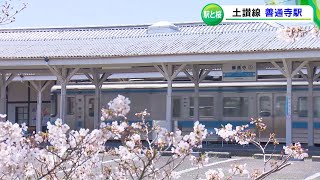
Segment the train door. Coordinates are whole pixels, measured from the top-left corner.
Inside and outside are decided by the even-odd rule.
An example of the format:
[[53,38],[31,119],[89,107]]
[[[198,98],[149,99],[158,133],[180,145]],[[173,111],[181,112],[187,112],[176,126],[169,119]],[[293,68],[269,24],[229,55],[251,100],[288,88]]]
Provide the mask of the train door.
[[66,116],[65,123],[68,124],[69,128],[73,130],[77,128],[75,119],[76,117],[76,97],[74,96],[67,96],[66,101]]
[[273,106],[274,110],[274,131],[276,135],[276,138],[281,142],[285,142],[286,128],[286,95],[284,94],[274,94],[274,98],[273,96],[274,102]]
[[94,106],[95,100],[94,96],[85,96],[85,124],[84,122],[85,129],[88,129],[93,130],[94,128]]
[[273,109],[273,95],[271,94],[258,94],[258,116],[262,118],[263,119],[263,123],[265,123],[267,127],[266,131],[262,132],[261,136],[261,140],[264,141],[266,141],[269,137],[270,133],[272,133],[274,132],[274,128]]
[[276,94],[270,93],[266,94],[265,93],[261,94],[258,94],[258,116],[262,118],[264,123],[268,126],[267,127],[266,131],[261,134],[262,141],[266,141],[269,137],[270,133],[275,133],[278,140],[283,141],[285,138],[285,107],[286,99],[285,95],[281,94]]
[[74,112],[76,112],[74,120],[75,122],[74,121],[75,127],[75,129],[79,130],[79,129],[84,127],[84,110],[83,112],[85,102],[84,101],[84,96],[82,95],[76,95],[75,97],[76,101],[75,108],[76,106],[76,111]]

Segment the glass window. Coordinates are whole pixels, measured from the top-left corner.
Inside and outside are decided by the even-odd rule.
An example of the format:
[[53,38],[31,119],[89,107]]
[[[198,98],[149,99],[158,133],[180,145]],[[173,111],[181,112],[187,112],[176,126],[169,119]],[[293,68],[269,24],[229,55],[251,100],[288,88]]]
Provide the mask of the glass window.
[[320,97],[318,96],[316,97],[314,97],[314,117],[315,117],[319,118],[320,116]]
[[307,101],[307,97],[299,97],[298,100],[298,116],[301,117],[307,117],[308,115],[308,111],[307,106],[308,108]]
[[26,123],[28,126],[28,107],[16,107],[16,122],[19,124]]
[[57,98],[56,94],[52,94],[50,95],[51,107],[51,115],[50,113],[51,117],[52,117],[56,116],[57,112]]
[[269,96],[261,96],[259,99],[259,103],[260,103],[259,105],[260,111],[259,113],[260,117],[270,117],[271,115],[271,97]]
[[223,100],[223,116],[226,117],[248,117],[248,97],[224,97]]
[[[298,100],[298,111],[299,117],[308,117],[308,98],[306,97],[299,97]],[[313,98],[314,104],[314,117],[319,118],[320,118],[320,97],[318,96]]]
[[67,97],[67,115],[74,115],[75,113],[75,97]]
[[89,105],[88,109],[88,113],[89,117],[94,117],[94,100],[95,102],[94,98],[90,98],[89,101],[88,107]]
[[275,116],[278,117],[284,117],[286,114],[286,97],[284,96],[277,96],[275,100]]
[[181,99],[179,98],[174,98],[173,101],[173,117],[180,117],[181,109]]
[[[199,116],[202,117],[213,117],[214,115],[214,98],[212,97],[199,97]],[[190,117],[193,117],[194,115],[194,98],[192,97],[190,97],[190,108],[189,113]]]

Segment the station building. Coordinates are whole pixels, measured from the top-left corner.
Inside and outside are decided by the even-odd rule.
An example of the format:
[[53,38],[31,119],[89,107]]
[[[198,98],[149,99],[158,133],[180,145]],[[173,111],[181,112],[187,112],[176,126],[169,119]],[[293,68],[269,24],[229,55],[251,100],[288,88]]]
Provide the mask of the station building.
[[[8,114],[8,120],[19,123],[25,122],[31,131],[45,130],[46,123],[59,117],[74,129],[83,128],[98,128],[100,120],[100,109],[119,94],[129,97],[132,102],[132,111],[129,115],[129,120],[135,120],[133,114],[146,108],[151,112],[150,120],[158,121],[169,129],[179,128],[186,131],[190,130],[194,121],[199,120],[211,129],[230,122],[236,125],[250,122],[250,117],[262,117],[270,129],[267,133],[275,132],[279,135],[279,139],[287,144],[298,141],[312,145],[320,143],[320,90],[318,80],[320,76],[320,38],[308,34],[298,39],[286,41],[278,37],[278,31],[281,25],[264,23],[224,23],[217,26],[207,26],[202,23],[176,23],[161,22],[150,25],[139,25],[95,27],[44,28],[26,29],[0,29],[0,114]],[[303,28],[309,30],[311,25]]]

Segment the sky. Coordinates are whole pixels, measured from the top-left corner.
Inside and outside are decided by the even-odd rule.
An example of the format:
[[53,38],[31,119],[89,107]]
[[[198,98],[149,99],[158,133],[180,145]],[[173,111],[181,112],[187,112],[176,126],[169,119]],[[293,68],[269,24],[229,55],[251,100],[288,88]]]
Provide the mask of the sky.
[[59,27],[82,26],[106,26],[113,25],[136,24],[152,24],[159,21],[168,21],[173,23],[178,22],[201,22],[201,9],[207,4],[211,3],[215,3],[223,5],[237,5],[235,4],[261,5],[265,3],[264,0],[217,0],[213,1],[207,0],[23,0],[28,3],[27,8],[21,12],[16,17],[16,21],[7,25],[1,25],[1,28],[35,27]]

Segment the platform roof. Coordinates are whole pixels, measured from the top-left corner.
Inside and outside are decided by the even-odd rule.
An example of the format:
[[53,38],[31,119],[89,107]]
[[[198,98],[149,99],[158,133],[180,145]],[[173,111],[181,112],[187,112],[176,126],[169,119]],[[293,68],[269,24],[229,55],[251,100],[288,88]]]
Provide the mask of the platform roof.
[[292,42],[288,42],[278,38],[277,34],[278,27],[265,23],[227,23],[216,26],[207,26],[202,23],[185,23],[175,24],[179,30],[175,32],[163,33],[148,33],[148,25],[97,27],[44,28],[30,29],[6,29],[0,30],[0,67],[9,66],[43,66],[45,57],[49,58],[52,65],[103,65],[145,64],[165,62],[179,63],[184,62],[200,62],[207,63],[212,61],[217,62],[222,62],[225,60],[260,60],[290,58],[307,58],[316,59],[320,57],[320,42],[318,38],[308,35],[298,40]]
[[191,23],[187,24],[176,24],[180,31],[165,33],[157,33],[149,34],[147,30],[148,25],[134,26],[102,27],[56,28],[20,29],[4,30],[0,31],[0,59],[43,58],[43,57],[56,58],[79,58],[116,57],[137,56],[183,54],[229,53],[242,52],[246,52],[290,50],[320,49],[320,43],[319,39],[309,35],[294,42],[287,42],[277,38],[277,28],[265,23],[235,23],[223,24],[216,26],[206,26],[201,23]]

